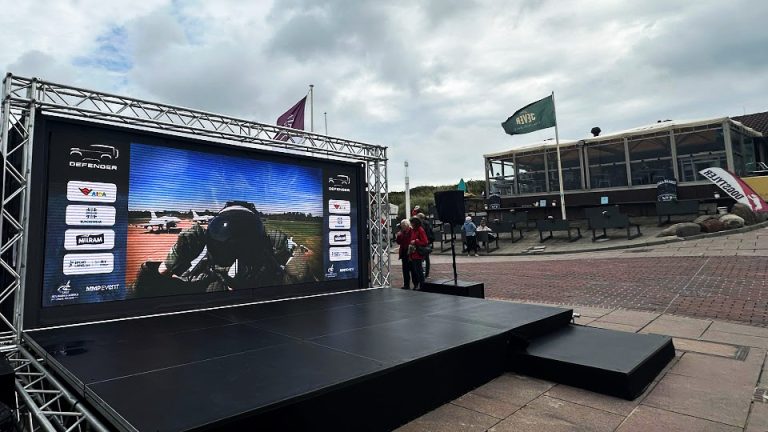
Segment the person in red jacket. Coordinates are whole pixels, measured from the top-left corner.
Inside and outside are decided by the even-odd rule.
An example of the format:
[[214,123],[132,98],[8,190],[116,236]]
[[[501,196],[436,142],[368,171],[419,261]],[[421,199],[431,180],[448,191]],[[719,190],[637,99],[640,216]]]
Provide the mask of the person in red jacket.
[[422,264],[423,258],[425,257],[418,252],[418,248],[422,247],[426,247],[429,243],[426,233],[422,225],[421,220],[417,217],[410,218],[411,228],[409,246],[409,256],[411,267],[411,278],[413,282],[415,290],[419,290],[424,280],[424,274]]
[[400,224],[400,229],[396,236],[396,242],[399,246],[399,258],[402,264],[402,273],[404,281],[402,289],[410,289],[410,276],[411,272],[410,267],[410,262],[408,254],[408,248],[410,241],[411,225],[407,219],[403,219]]

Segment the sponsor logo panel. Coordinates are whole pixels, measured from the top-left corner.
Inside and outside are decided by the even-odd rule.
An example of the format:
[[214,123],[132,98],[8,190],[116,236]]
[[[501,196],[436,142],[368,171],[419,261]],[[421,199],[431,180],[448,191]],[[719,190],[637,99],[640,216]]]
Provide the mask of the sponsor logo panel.
[[82,254],[72,253],[74,254],[66,254],[63,259],[63,274],[68,275],[102,274],[111,273],[114,269],[114,255],[110,253]]
[[329,229],[350,229],[351,225],[351,216],[329,216]]
[[351,247],[329,247],[329,260],[333,262],[340,261],[348,261],[352,259]]
[[71,205],[66,206],[66,224],[72,226],[84,225],[93,226],[111,226],[115,225],[116,211],[114,207],[106,206]]
[[114,248],[115,238],[115,234],[113,230],[88,230],[70,229],[65,231],[65,239],[64,244],[66,250],[108,250]]
[[350,201],[346,200],[337,200],[331,199],[328,203],[328,207],[329,213],[334,214],[350,214],[351,208]]
[[80,181],[69,181],[67,184],[67,198],[69,201],[90,202],[115,203],[117,194],[117,186],[112,183],[107,183]]
[[351,231],[329,231],[329,244],[333,246],[337,246],[350,245],[351,243]]

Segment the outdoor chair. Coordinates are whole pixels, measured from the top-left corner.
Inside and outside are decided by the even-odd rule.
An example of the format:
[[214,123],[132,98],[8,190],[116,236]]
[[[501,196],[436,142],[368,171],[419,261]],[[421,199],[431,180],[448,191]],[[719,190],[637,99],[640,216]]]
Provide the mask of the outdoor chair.
[[[501,237],[501,234],[509,232],[513,243],[518,241],[523,238],[523,230],[517,227],[517,224],[513,222],[495,222],[488,225],[497,236],[497,239]],[[516,238],[515,231],[518,231],[519,234]]]
[[[563,231],[567,232],[569,241],[572,242],[582,238],[581,232],[579,227],[571,225],[571,223],[567,220],[556,219],[544,219],[537,221],[537,226],[540,236],[540,242],[542,243],[547,240],[553,238],[553,232],[558,231]],[[548,236],[544,238],[543,232],[549,232]],[[576,237],[572,236],[574,229],[576,233]]]
[[[599,239],[608,237],[606,229],[627,229],[627,239],[630,240],[642,235],[638,224],[631,223],[628,216],[619,212],[618,206],[606,206],[597,208],[601,210],[597,215],[594,211],[586,212],[589,216],[589,226],[593,233],[592,240],[594,242]],[[596,230],[603,229],[603,234],[599,236],[596,235]],[[631,234],[631,227],[636,227],[636,234]],[[595,210],[593,208],[586,210]]]
[[[485,249],[486,253],[490,253],[493,250],[499,249],[498,239],[498,235],[493,235],[493,240],[489,240],[489,234],[494,234],[493,232],[483,231],[479,231],[475,233],[478,244],[482,244],[484,249]],[[490,244],[495,242],[495,248],[491,249]]]
[[[672,201],[668,201],[656,202],[656,211],[658,218],[658,227],[671,222],[671,215],[695,214],[699,214],[699,200],[687,200],[679,201],[676,200]],[[663,216],[667,218],[665,222],[661,221]]]

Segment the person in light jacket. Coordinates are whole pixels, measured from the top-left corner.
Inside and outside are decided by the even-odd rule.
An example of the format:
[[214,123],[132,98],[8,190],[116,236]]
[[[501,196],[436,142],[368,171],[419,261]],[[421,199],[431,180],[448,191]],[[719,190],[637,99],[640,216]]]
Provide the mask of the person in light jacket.
[[468,256],[475,255],[473,256],[478,256],[478,247],[476,237],[477,226],[472,222],[472,218],[468,216],[465,218],[465,222],[461,229],[465,233],[467,252]]

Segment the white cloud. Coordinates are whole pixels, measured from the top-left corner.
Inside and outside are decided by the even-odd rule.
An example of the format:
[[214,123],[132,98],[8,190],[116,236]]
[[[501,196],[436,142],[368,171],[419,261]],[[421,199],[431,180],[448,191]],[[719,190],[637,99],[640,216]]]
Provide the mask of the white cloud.
[[413,185],[448,182],[483,177],[482,155],[554,136],[552,129],[514,137],[504,135],[499,123],[520,107],[555,90],[561,138],[583,138],[594,125],[608,132],[668,119],[730,115],[766,110],[764,96],[768,88],[768,60],[762,55],[768,39],[761,20],[768,12],[768,3],[743,0],[724,4],[711,0],[689,3],[657,1],[631,2],[598,1],[552,2],[445,1],[409,2],[283,0],[279,1],[108,2],[88,1],[12,2],[0,0],[0,62],[11,72],[190,107],[271,122],[306,93],[308,84],[315,84],[316,130],[321,130],[323,112],[327,112],[330,134],[390,147],[390,189],[403,188],[403,160],[409,159]]

